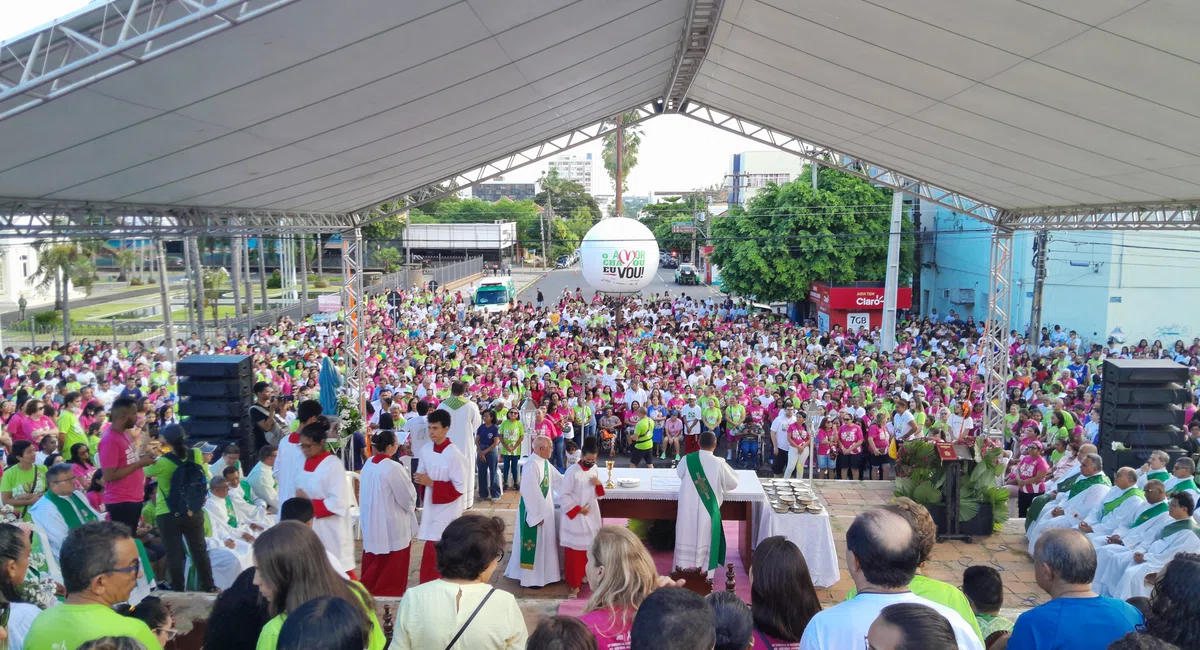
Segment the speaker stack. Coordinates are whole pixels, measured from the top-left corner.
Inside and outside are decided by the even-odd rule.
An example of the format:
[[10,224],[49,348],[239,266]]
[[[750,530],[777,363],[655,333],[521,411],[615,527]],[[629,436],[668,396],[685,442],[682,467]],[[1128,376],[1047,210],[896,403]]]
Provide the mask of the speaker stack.
[[[1106,473],[1111,474],[1123,466],[1140,467],[1154,450],[1165,450],[1173,459],[1184,454],[1180,447],[1187,437],[1184,428],[1187,368],[1171,360],[1105,360],[1103,371],[1103,385],[1101,393],[1101,421],[1098,450],[1104,461]],[[1128,451],[1112,451],[1114,441],[1129,447]]]
[[253,464],[254,438],[248,411],[254,402],[251,356],[215,355],[197,355],[180,360],[176,367],[179,384],[181,424],[187,432],[191,444],[207,442],[218,446],[218,456],[221,449],[230,443],[236,443],[240,447],[242,467],[247,468]]

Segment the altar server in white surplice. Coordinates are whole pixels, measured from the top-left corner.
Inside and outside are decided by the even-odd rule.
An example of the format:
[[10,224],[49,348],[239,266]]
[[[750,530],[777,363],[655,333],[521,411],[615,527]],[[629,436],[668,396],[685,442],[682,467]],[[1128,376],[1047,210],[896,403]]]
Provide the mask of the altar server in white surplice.
[[467,478],[472,474],[467,467],[467,458],[448,437],[452,421],[450,413],[443,410],[436,410],[428,414],[428,428],[429,442],[417,452],[418,470],[414,476],[415,482],[421,486],[423,505],[417,537],[425,542],[422,552],[419,582],[423,584],[440,578],[436,563],[436,542],[440,541],[443,532],[448,524],[464,513],[464,495],[468,493]]
[[1037,521],[1026,533],[1029,541],[1029,548],[1034,548],[1040,535],[1047,530],[1055,528],[1075,528],[1098,506],[1103,502],[1111,487],[1111,483],[1103,473],[1102,460],[1098,454],[1093,453],[1086,456],[1081,460],[1079,477],[1071,486],[1065,501],[1061,501],[1061,505],[1048,504]]
[[580,590],[587,562],[587,552],[600,528],[603,524],[598,500],[605,495],[595,464],[598,450],[595,437],[587,437],[583,442],[580,461],[568,468],[565,474],[559,500],[564,516],[561,522],[560,542],[564,549],[564,575],[570,589],[568,598],[573,598]]
[[678,465],[677,473],[681,480],[678,505],[674,565],[683,568],[700,568],[711,573],[724,564],[726,545],[720,517],[720,508],[726,493],[738,487],[738,477],[724,460],[713,455],[716,444],[716,436],[707,430],[699,436],[700,450],[687,455]]
[[300,448],[304,458],[303,470],[296,478],[295,495],[312,501],[314,512],[313,529],[329,552],[338,558],[343,567],[355,567],[354,542],[349,511],[352,504],[352,494],[346,479],[346,472],[342,460],[324,449],[330,425],[322,419],[300,430]]
[[[451,395],[439,405],[438,409],[451,414],[451,423],[449,434],[449,439],[467,459],[475,459],[477,455],[475,440],[475,435],[482,422],[481,414],[477,405],[465,398],[465,384],[461,381],[454,381],[451,388]],[[473,508],[476,476],[474,471],[468,471],[465,478],[467,482],[463,497],[465,509]]]
[[549,438],[542,436],[533,441],[533,454],[521,469],[520,500],[516,525],[514,530],[512,553],[505,572],[506,577],[517,580],[525,587],[540,587],[562,580],[553,497],[556,489],[561,490],[563,476],[549,462],[553,446]]
[[1146,550],[1157,538],[1162,528],[1173,521],[1169,515],[1165,489],[1162,481],[1151,479],[1144,486],[1145,501],[1130,523],[1105,536],[1100,533],[1094,533],[1088,537],[1096,547],[1097,567],[1093,583],[1093,591],[1102,595],[1110,596],[1134,552]]
[[373,596],[403,596],[408,582],[411,544],[416,527],[415,509],[416,491],[408,470],[390,457],[398,451],[400,446],[393,431],[383,430],[373,436],[372,445],[377,453],[365,463],[361,473],[360,498],[360,518],[363,540],[362,583]]
[[1103,534],[1102,539],[1113,533],[1116,529],[1130,524],[1136,513],[1140,511],[1145,502],[1144,491],[1136,486],[1137,474],[1133,468],[1125,467],[1118,470],[1114,475],[1114,485],[1105,496],[1102,502],[1078,524],[1078,529],[1086,535]]
[[[214,585],[219,589],[229,589],[241,572],[253,565],[252,545],[255,538],[252,532],[261,532],[239,520],[235,512],[229,508],[230,488],[228,481],[220,477],[214,477],[210,482],[209,495],[203,507],[207,525],[206,544],[211,565]],[[192,582],[191,562],[189,557],[186,568],[188,583]]]
[[1115,588],[1113,597],[1125,600],[1134,596],[1143,596],[1148,598],[1151,594],[1152,586],[1145,583],[1147,576],[1160,570],[1177,554],[1187,552],[1191,553],[1200,552],[1200,527],[1192,518],[1196,504],[1189,493],[1181,491],[1171,495],[1169,512],[1173,521],[1162,528],[1158,537],[1145,552],[1134,553],[1128,566]]

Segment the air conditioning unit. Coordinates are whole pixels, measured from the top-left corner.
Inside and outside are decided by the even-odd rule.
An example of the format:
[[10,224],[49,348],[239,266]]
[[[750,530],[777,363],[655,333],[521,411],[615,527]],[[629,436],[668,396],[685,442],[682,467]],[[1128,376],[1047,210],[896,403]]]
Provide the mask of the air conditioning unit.
[[976,290],[973,288],[960,288],[952,292],[949,297],[951,304],[968,305],[974,305],[976,301]]

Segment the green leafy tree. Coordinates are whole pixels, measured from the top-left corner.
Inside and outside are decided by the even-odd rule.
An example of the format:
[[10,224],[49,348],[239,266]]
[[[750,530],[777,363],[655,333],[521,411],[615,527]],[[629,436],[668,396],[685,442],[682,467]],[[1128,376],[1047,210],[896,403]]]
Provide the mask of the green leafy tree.
[[223,287],[228,278],[228,271],[222,267],[204,267],[202,274],[202,283],[203,287],[202,296],[201,315],[205,307],[211,307],[212,311],[213,326],[218,328],[219,300],[223,292]]
[[128,275],[135,267],[137,263],[137,255],[133,250],[127,249],[122,249],[114,254],[114,260],[119,270],[119,276],[117,280],[120,282],[128,281]]
[[[587,193],[582,184],[575,181],[560,178],[555,170],[543,175],[541,182],[542,188],[532,201],[539,206],[546,207],[548,203],[548,197],[552,196],[554,211],[558,216],[573,215],[581,207],[588,209],[592,216],[602,215],[598,204],[592,195]],[[555,189],[548,193],[546,183],[551,179],[555,179]]]
[[[623,175],[622,181],[622,191],[628,191],[628,177],[638,163],[638,153],[643,132],[639,124],[628,127],[623,127],[624,134],[621,159]],[[611,181],[616,185],[617,156],[616,151],[617,137],[615,131],[603,138],[603,149],[602,156],[605,168]],[[616,117],[616,123],[623,123],[635,121],[639,118],[637,112],[632,112]]]
[[642,221],[654,234],[658,242],[660,250],[690,251],[693,239],[692,233],[674,233],[674,224],[691,223],[696,226],[695,214],[705,212],[707,208],[707,199],[701,194],[697,193],[680,196],[666,197],[657,203],[645,205],[642,209]]
[[70,286],[85,290],[85,295],[90,295],[95,279],[95,267],[84,247],[79,242],[39,240],[33,244],[38,256],[38,265],[28,282],[43,290],[54,286],[61,302],[55,306],[62,310],[63,341],[68,343],[71,339],[70,302]]
[[[729,216],[715,219],[712,230],[714,241],[713,262],[720,266],[723,285],[727,291],[765,301],[792,301],[805,299],[812,281],[847,283],[862,280],[879,281],[885,279],[890,221],[891,193],[852,176],[833,170],[821,170],[817,190],[813,189],[808,178],[782,185],[769,184],[749,204],[745,212],[732,209]],[[902,239],[900,275],[901,284],[907,284],[915,268],[912,238],[910,234]],[[912,231],[911,221],[906,215],[904,231]]]
[[400,251],[393,247],[386,247],[376,251],[373,257],[376,264],[382,266],[385,273],[390,273],[400,266],[404,260],[404,256]]

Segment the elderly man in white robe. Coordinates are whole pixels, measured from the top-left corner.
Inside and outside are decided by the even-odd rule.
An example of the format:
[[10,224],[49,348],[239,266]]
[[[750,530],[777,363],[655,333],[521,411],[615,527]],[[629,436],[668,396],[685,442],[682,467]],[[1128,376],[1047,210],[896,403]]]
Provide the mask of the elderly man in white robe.
[[[1168,495],[1183,491],[1191,495],[1194,503],[1200,503],[1200,490],[1197,486],[1195,477],[1196,463],[1189,457],[1179,457],[1173,467],[1172,475],[1165,483]],[[1200,513],[1196,513],[1193,518],[1200,517]]]
[[1156,573],[1179,553],[1191,553],[1200,552],[1200,526],[1192,518],[1195,508],[1195,502],[1187,491],[1177,491],[1171,495],[1169,513],[1173,521],[1162,528],[1158,537],[1145,552],[1135,552],[1114,591],[1113,597],[1123,600],[1136,596],[1150,597]]
[[[467,459],[474,459],[477,455],[475,433],[482,424],[482,416],[477,405],[466,398],[466,387],[463,381],[454,381],[451,387],[451,395],[439,405],[437,410],[445,411],[451,415],[451,424],[449,432],[449,439]],[[469,471],[467,477],[466,491],[463,496],[465,509],[473,508],[475,491],[475,471]]]
[[563,477],[549,461],[554,446],[549,438],[541,436],[533,441],[533,455],[525,464],[521,472],[520,495],[517,524],[514,531],[512,553],[504,575],[520,582],[523,587],[540,587],[562,580],[559,554],[554,503],[555,488],[561,488]]
[[1148,480],[1143,489],[1145,500],[1131,522],[1103,537],[1101,532],[1088,535],[1097,551],[1097,567],[1093,583],[1093,591],[1102,595],[1112,595],[1110,584],[1116,584],[1134,551],[1143,551],[1156,540],[1162,528],[1173,521],[1170,517],[1165,488],[1161,480]]
[[704,431],[699,438],[700,450],[685,456],[677,466],[677,473],[681,481],[679,496],[674,559],[674,565],[683,568],[700,568],[712,575],[717,567],[722,566],[725,560],[726,542],[720,516],[720,508],[726,493],[736,488],[739,482],[737,476],[724,460],[713,455],[717,437],[710,431]]
[[1092,540],[1095,546],[1095,539],[1091,535],[1097,535],[1102,540],[1114,532],[1118,528],[1129,524],[1145,503],[1144,490],[1136,486],[1137,478],[1136,470],[1130,467],[1124,467],[1117,470],[1114,475],[1114,484],[1099,505],[1078,524],[1078,529]]
[[267,445],[260,449],[258,455],[259,461],[251,470],[245,480],[249,483],[253,502],[264,507],[268,513],[274,514],[278,512],[279,504],[278,484],[273,472],[278,455],[278,449],[272,445]]
[[1151,454],[1147,462],[1138,471],[1138,487],[1143,488],[1148,480],[1157,480],[1165,482],[1171,477],[1170,472],[1167,468],[1170,461],[1170,457],[1168,453],[1162,450],[1154,450]]
[[588,437],[583,440],[580,461],[568,468],[565,474],[559,500],[564,516],[559,533],[560,542],[564,549],[564,575],[569,587],[568,598],[577,596],[586,573],[587,552],[603,523],[600,510],[599,500],[606,495],[595,464],[598,450],[595,437]]
[[1096,446],[1089,444],[1080,445],[1078,453],[1072,459],[1064,472],[1060,475],[1053,475],[1051,479],[1047,479],[1047,489],[1043,494],[1035,498],[1028,511],[1025,522],[1026,533],[1040,520],[1047,520],[1051,517],[1050,512],[1065,501],[1069,490],[1080,476],[1081,466],[1081,460],[1089,454],[1097,453]]
[[437,568],[436,545],[447,525],[464,513],[464,497],[471,492],[466,479],[475,472],[469,471],[467,457],[448,437],[452,421],[450,413],[443,410],[436,410],[428,414],[427,430],[430,441],[417,454],[418,470],[413,476],[422,491],[423,506],[417,538],[424,541],[419,577],[420,584],[441,578]]
[[354,567],[356,563],[350,511],[353,497],[342,460],[325,449],[325,443],[329,428],[328,423],[317,423],[306,427],[300,431],[300,449],[304,457],[303,471],[296,478],[295,495],[312,500],[314,511],[313,530],[321,540],[326,549],[338,558],[342,567]]
[[1076,528],[1096,507],[1101,505],[1112,485],[1103,473],[1103,462],[1099,454],[1091,453],[1081,459],[1079,478],[1074,482],[1060,504],[1057,500],[1048,513],[1045,509],[1038,520],[1026,533],[1029,543],[1029,548],[1034,548],[1040,535],[1047,530],[1055,528]]
[[[221,477],[213,477],[209,483],[209,494],[204,506],[206,529],[206,545],[212,569],[214,586],[222,590],[230,588],[241,572],[253,565],[253,554],[252,545],[255,540],[254,532],[261,532],[262,528],[256,525],[242,522],[230,508],[229,496],[232,489],[227,480]],[[187,579],[190,589],[195,578],[189,557],[186,565]]]
[[244,522],[252,522],[264,528],[271,526],[274,522],[268,515],[264,503],[254,500],[250,483],[241,476],[240,468],[228,466],[223,471],[221,475],[228,483],[230,487],[230,502],[238,517]]

